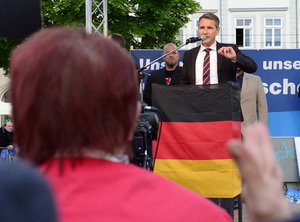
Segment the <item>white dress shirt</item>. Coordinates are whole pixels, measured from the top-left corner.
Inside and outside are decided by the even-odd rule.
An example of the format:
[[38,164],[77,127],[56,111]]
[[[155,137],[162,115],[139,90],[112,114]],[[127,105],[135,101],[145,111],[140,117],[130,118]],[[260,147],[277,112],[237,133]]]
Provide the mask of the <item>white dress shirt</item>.
[[[211,49],[210,54],[210,84],[218,84],[217,56],[216,41],[214,44],[209,47]],[[199,52],[196,59],[196,65],[195,70],[196,74],[195,79],[195,85],[203,85],[203,66],[204,58],[206,54],[205,50],[204,52],[205,47],[202,45],[201,46]]]

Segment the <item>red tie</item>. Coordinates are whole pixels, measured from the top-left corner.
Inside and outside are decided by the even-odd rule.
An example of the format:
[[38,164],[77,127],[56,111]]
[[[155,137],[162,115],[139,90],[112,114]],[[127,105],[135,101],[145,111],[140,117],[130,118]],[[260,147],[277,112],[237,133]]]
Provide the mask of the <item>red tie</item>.
[[204,56],[203,69],[203,85],[207,85],[210,84],[210,53],[211,49],[210,48],[207,48],[203,50],[206,52],[205,58]]

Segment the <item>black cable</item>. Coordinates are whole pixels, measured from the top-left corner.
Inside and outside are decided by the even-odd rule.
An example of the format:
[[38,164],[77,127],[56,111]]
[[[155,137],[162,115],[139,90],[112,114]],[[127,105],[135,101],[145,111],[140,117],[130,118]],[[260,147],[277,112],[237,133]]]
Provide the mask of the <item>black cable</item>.
[[153,163],[152,168],[154,172],[154,170],[156,160],[159,147],[159,146],[161,135],[162,130],[163,122],[161,122],[158,133],[157,140],[156,148],[155,153],[153,157]]

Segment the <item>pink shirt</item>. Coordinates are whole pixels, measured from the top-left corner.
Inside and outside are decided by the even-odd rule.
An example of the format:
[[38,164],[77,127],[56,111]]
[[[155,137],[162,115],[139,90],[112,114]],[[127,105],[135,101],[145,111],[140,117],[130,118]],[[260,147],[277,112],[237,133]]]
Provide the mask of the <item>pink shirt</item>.
[[84,158],[73,168],[70,159],[64,159],[63,172],[59,173],[59,166],[58,159],[54,159],[51,166],[42,165],[41,169],[46,175],[53,189],[58,206],[59,216],[61,222],[94,222],[105,221],[151,222],[155,221],[174,222],[191,222],[196,221],[215,222],[232,221],[231,217],[222,209],[195,193],[148,171],[130,164],[117,163],[100,159],[88,158]]

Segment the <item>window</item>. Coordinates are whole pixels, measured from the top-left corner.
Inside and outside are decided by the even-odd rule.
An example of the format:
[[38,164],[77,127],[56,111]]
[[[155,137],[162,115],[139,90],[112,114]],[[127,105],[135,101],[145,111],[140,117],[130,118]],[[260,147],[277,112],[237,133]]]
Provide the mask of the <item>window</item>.
[[194,37],[198,36],[198,29],[199,19],[196,19],[194,22],[194,28],[193,26],[194,31],[193,36]]
[[182,29],[179,30],[178,40],[182,43],[186,42],[185,41],[184,30]]
[[264,28],[265,32],[264,45],[266,47],[282,47],[282,19],[280,18],[266,18],[264,21]]
[[[1,102],[4,102],[9,103],[10,102],[9,95],[9,90],[6,90],[6,91],[3,95],[1,99]],[[1,124],[2,126],[3,124],[5,120],[5,119],[12,118],[10,115],[7,115],[1,114],[0,118]]]
[[10,102],[9,97],[9,91],[7,90],[3,95],[2,99],[1,100],[2,102],[6,102],[6,103]]
[[240,47],[244,47],[249,48],[253,47],[253,19],[251,18],[246,18],[242,19],[236,19],[235,23],[235,27],[236,33],[235,31],[236,39],[236,44]]

